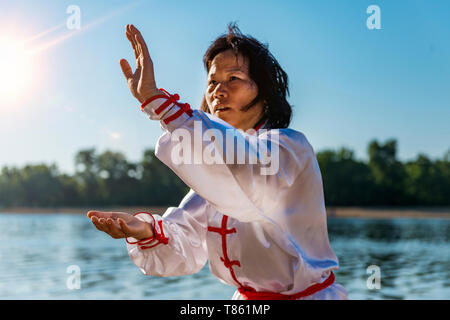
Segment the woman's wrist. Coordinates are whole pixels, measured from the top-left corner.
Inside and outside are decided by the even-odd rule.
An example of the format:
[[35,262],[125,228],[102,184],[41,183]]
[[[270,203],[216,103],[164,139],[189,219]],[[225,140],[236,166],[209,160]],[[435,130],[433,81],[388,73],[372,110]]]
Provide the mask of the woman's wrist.
[[161,95],[161,94],[165,95],[164,92],[160,91],[160,90],[156,88],[153,90],[148,92],[143,95],[141,95],[138,99],[141,104],[153,97],[157,95]]
[[153,228],[153,224],[148,222],[142,222],[146,225],[145,226],[143,233],[138,237],[134,237],[139,241],[140,241],[151,238],[154,236]]
[[[162,243],[167,245],[170,239],[164,234],[163,227],[163,223],[162,218],[158,216],[157,220],[151,213],[145,212],[138,212],[133,215],[146,224],[139,227],[142,230],[137,234],[131,238],[132,242],[130,242],[127,237],[126,242],[131,245],[137,244],[139,248],[143,250],[152,248]],[[137,217],[141,214],[146,214],[141,217]],[[151,219],[151,221],[148,220]]]

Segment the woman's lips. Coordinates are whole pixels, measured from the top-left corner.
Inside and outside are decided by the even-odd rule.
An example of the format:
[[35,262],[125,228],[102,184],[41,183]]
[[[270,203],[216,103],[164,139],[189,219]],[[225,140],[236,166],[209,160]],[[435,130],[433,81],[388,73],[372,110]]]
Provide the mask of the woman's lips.
[[221,106],[219,107],[217,107],[215,111],[216,112],[220,112],[218,113],[228,111],[231,109],[229,107]]

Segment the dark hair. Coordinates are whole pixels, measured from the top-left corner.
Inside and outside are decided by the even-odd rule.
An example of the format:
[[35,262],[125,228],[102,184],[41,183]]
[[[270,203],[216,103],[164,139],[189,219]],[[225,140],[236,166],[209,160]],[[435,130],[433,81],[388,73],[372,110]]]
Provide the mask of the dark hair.
[[[259,101],[266,101],[266,105],[264,109],[264,118],[267,119],[267,126],[272,129],[279,128],[287,128],[290,124],[292,113],[291,105],[287,102],[286,97],[289,93],[288,84],[288,77],[277,61],[269,51],[267,44],[262,44],[254,38],[247,35],[243,35],[235,23],[228,24],[228,34],[224,34],[218,37],[209,47],[203,57],[203,61],[206,71],[209,72],[212,61],[217,54],[230,49],[234,50],[237,59],[239,53],[249,61],[249,74],[252,80],[257,84],[258,90],[258,94],[252,102],[247,106],[247,110]],[[201,110],[210,113],[205,96],[201,103]]]

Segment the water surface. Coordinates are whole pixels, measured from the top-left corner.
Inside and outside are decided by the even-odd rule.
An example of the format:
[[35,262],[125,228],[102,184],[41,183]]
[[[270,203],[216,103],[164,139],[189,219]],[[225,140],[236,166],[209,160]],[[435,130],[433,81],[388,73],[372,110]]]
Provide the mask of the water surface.
[[[129,258],[124,240],[116,240],[97,230],[84,215],[58,214],[0,214],[0,299],[230,299],[236,289],[222,283],[210,273],[208,263],[199,273],[187,276],[162,278],[142,275]],[[449,256],[450,220],[440,219],[393,219],[389,220],[375,219],[329,218],[328,223],[329,236],[332,247],[339,259],[340,269],[335,273],[337,281],[346,288],[351,299],[450,299],[450,261]],[[369,290],[367,286],[367,266],[378,265],[381,272],[381,288]],[[74,265],[80,268],[81,274],[81,289],[68,289],[67,282],[71,275],[67,268]]]

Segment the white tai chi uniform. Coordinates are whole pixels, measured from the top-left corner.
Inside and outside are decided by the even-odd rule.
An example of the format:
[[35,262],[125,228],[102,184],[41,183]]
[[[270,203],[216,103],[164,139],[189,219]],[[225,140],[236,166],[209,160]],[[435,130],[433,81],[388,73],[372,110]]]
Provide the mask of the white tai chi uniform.
[[[155,155],[176,173],[191,189],[177,208],[171,206],[162,216],[140,213],[135,216],[154,225],[155,236],[150,240],[138,242],[132,238],[127,238],[127,249],[132,260],[145,275],[162,276],[178,276],[198,273],[209,259],[210,270],[222,282],[238,288],[232,299],[244,299],[242,292],[264,292],[294,295],[314,285],[318,286],[333,277],[332,270],[338,270],[338,260],[329,243],[321,173],[313,149],[303,134],[291,129],[264,130],[263,124],[252,134],[238,130],[216,116],[197,110],[190,110],[187,104],[181,105],[175,101],[180,98],[176,95],[169,98],[156,98],[141,108],[151,119],[161,120],[163,133],[156,144]],[[256,143],[268,143],[270,152],[278,148],[279,169],[275,174],[261,175],[262,164],[244,164],[226,163],[225,157],[222,164],[207,164],[204,160],[199,162],[176,161],[174,154],[179,154],[180,139],[172,139],[176,129],[182,129],[183,141],[192,143],[191,158],[200,157],[209,144],[226,155],[233,148],[238,152],[244,152],[247,160],[252,156],[261,157],[256,148]],[[312,294],[293,299],[347,299],[347,293],[343,286],[335,282]],[[224,139],[209,140],[196,137],[199,127],[204,131],[214,129],[216,134],[223,133]],[[226,131],[235,135],[247,148],[226,144]]]

